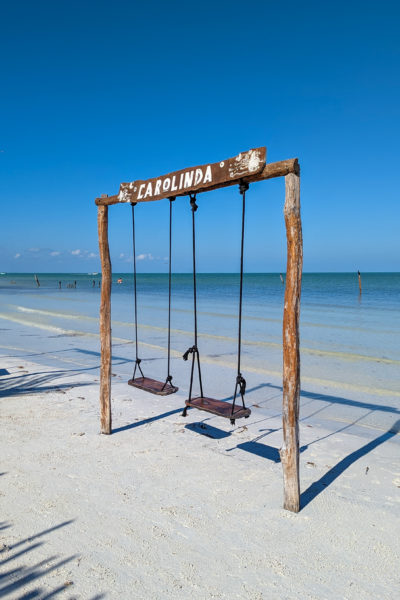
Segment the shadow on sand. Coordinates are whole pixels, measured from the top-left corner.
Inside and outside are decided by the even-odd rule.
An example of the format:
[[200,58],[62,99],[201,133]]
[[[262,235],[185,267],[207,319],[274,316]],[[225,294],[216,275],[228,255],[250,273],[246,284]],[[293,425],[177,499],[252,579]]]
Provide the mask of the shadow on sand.
[[[304,508],[308,504],[323,491],[357,460],[366,455],[380,445],[389,440],[400,432],[400,421],[398,419],[390,429],[376,438],[350,454],[344,458],[317,481],[301,494],[301,508]],[[380,411],[388,413],[400,414],[400,410],[396,407],[356,401],[338,396],[319,394],[302,390],[300,396],[315,400],[335,404],[335,403],[367,410],[368,414],[374,411]],[[279,429],[270,429],[264,434],[251,441],[247,441],[227,450],[230,451],[238,449],[246,451],[276,463],[280,462],[279,449],[259,442],[262,438]],[[356,419],[355,421],[338,430],[312,442],[313,444],[319,441],[351,427],[361,419]],[[273,388],[281,391],[282,387],[266,383],[258,386],[251,391],[263,388]],[[306,452],[308,445],[304,445],[300,447],[300,453]],[[318,409],[315,414],[324,409]],[[308,419],[310,415],[305,418]]]
[[[79,368],[50,371],[44,371],[33,373],[10,374],[6,369],[0,369],[0,375],[8,377],[0,380],[0,398],[33,393],[41,393],[60,392],[77,387],[84,387],[92,383],[75,382],[51,385],[46,385],[46,383],[54,382],[61,378],[72,378],[79,374],[86,373],[99,370],[100,365],[97,362],[95,365]],[[51,354],[61,354],[67,352],[77,353],[100,358],[100,353],[75,347],[67,350],[57,350],[51,351]],[[133,360],[128,358],[113,355],[113,367],[129,363],[133,364]],[[19,357],[22,362],[24,358],[30,358],[36,356],[42,356],[47,354],[47,352],[27,354]],[[146,363],[157,360],[156,358],[147,358],[142,361]]]
[[180,409],[175,409],[167,412],[132,423],[119,427],[112,429],[112,434],[118,433],[148,424],[153,422],[159,420],[166,418],[169,416],[182,412],[182,408],[178,408]]
[[[375,410],[383,412],[388,412],[400,415],[400,409],[393,406],[370,403],[353,400],[339,396],[310,392],[303,389],[301,391],[301,397],[335,404],[340,404],[340,405],[366,409],[371,411]],[[262,386],[282,391],[283,387],[267,383]]]
[[[55,371],[53,372],[43,372],[27,374],[23,374],[7,378],[7,379],[0,381],[0,398],[29,394],[35,393],[35,394],[55,392],[65,393],[64,390],[68,390],[77,387],[83,387],[91,384],[80,382],[76,384],[72,383],[66,383],[60,384],[54,383],[59,379],[70,375],[67,371]],[[50,383],[54,385],[45,385]]]
[[[65,580],[62,585],[50,590],[38,581],[58,569],[77,559],[79,555],[74,555],[60,560],[57,555],[47,557],[31,566],[21,565],[21,560],[27,557],[29,553],[33,552],[44,545],[43,538],[55,531],[71,524],[74,520],[69,520],[9,545],[3,543],[0,547],[0,598],[18,598],[18,600],[31,600],[35,599],[46,600],[53,598],[66,591],[73,583]],[[0,523],[0,529],[8,529],[12,525],[8,523]],[[99,600],[106,597],[104,593],[95,596],[90,600]]]
[[185,429],[189,430],[209,438],[214,439],[223,439],[230,436],[232,432],[228,432],[217,428],[211,425],[207,424],[203,422],[196,422],[185,425]]
[[310,487],[301,494],[300,506],[303,510],[309,503],[323,491],[347,469],[354,463],[362,457],[366,455],[370,452],[396,435],[400,432],[400,420],[397,420],[389,430],[350,454],[344,458],[336,465],[321,477],[318,481],[313,483]]

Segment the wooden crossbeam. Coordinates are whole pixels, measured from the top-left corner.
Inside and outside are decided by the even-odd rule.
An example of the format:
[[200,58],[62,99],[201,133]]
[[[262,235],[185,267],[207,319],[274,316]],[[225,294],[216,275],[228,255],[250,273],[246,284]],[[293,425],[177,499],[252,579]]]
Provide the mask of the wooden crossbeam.
[[[234,178],[226,177],[221,181],[213,182],[207,182],[206,188],[200,184],[179,190],[168,190],[168,193],[155,197],[154,194],[145,198],[146,188],[142,188],[143,199],[126,194],[124,200],[124,191],[129,184],[121,184],[120,193],[115,195],[96,198],[95,203],[99,206],[104,206],[130,202],[144,202],[151,201],[173,196],[175,197],[187,195],[192,192],[200,193],[234,185],[243,180],[250,183],[283,176],[293,173],[299,176],[300,170],[298,159],[294,158],[272,163],[265,164],[261,170]],[[140,188],[146,182],[134,182],[138,192]],[[179,171],[174,175],[187,172],[188,168],[184,171]],[[148,180],[148,182],[157,182],[157,178],[153,180]],[[198,167],[194,167],[191,171],[195,171]],[[172,180],[171,173],[168,177]]]

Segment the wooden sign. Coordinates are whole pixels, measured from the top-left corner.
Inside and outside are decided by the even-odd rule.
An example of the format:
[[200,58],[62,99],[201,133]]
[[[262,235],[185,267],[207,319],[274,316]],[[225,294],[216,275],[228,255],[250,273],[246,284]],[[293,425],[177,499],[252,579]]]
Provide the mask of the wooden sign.
[[189,168],[144,181],[140,180],[129,183],[121,183],[117,202],[127,202],[132,203],[158,200],[165,198],[186,195],[193,192],[218,187],[224,184],[230,185],[246,177],[255,175],[263,170],[266,162],[266,147],[261,147],[241,153],[236,157],[215,163]]

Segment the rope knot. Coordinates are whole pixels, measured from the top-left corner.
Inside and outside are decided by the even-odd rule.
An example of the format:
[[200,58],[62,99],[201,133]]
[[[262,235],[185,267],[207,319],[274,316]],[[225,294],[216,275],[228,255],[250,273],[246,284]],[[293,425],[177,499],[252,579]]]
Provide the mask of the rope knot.
[[190,204],[193,212],[196,212],[198,208],[198,206],[196,203],[196,194],[191,194],[189,195],[190,199]]
[[246,385],[246,381],[242,375],[243,374],[239,373],[236,378],[236,384],[239,386],[241,395],[243,396],[245,395]]
[[239,186],[239,190],[242,195],[249,189],[249,183],[244,181],[240,181]]
[[193,353],[197,350],[196,346],[191,346],[183,355],[183,360],[187,361],[190,353],[191,354]]

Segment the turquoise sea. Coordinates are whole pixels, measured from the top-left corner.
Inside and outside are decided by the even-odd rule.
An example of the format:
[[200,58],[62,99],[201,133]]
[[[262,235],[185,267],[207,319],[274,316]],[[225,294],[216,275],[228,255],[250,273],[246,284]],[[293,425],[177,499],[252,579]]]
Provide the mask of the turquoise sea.
[[[362,293],[360,297],[356,273],[307,273],[303,275],[301,310],[301,357],[302,389],[312,395],[325,394],[327,398],[339,397],[354,402],[394,407],[396,414],[400,403],[400,273],[362,273]],[[58,361],[64,359],[91,368],[97,368],[99,360],[98,318],[101,274],[37,274],[41,287],[37,287],[33,274],[6,274],[0,276],[0,350],[36,356],[35,360]],[[271,274],[246,274],[244,280],[242,369],[251,390],[265,386],[276,387],[277,407],[281,397],[279,387],[282,368],[282,322],[284,287],[279,273]],[[229,397],[236,364],[239,278],[237,274],[199,274],[198,279],[198,306],[199,346],[205,371],[222,367],[227,386],[211,384],[211,388],[221,386]],[[139,352],[145,369],[160,378],[164,377],[167,340],[168,274],[139,274],[137,282],[138,300]],[[115,368],[124,378],[131,375],[134,356],[134,325],[133,274],[114,273],[112,291],[112,320]],[[187,364],[180,357],[193,342],[193,283],[191,274],[174,274],[172,284],[171,342],[175,382],[184,393],[188,386]],[[254,400],[259,403],[263,399],[254,391]]]

